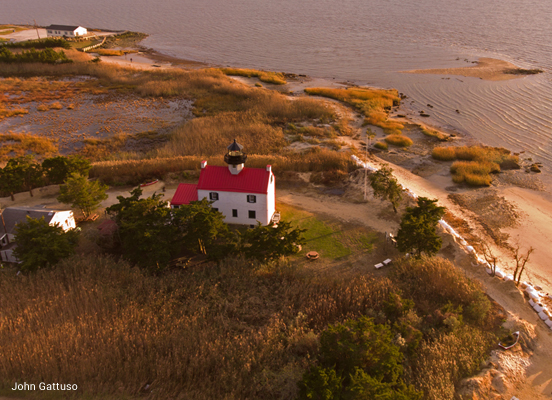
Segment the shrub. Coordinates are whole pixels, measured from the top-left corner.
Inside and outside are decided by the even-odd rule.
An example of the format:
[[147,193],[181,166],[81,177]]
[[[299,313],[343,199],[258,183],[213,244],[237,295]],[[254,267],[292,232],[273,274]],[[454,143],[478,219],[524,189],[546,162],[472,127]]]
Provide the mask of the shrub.
[[456,159],[456,153],[454,147],[435,147],[432,152],[432,157],[438,160],[445,161],[452,161]]
[[413,141],[409,138],[405,136],[399,135],[397,135],[393,134],[395,135],[390,135],[384,138],[386,142],[395,146],[402,147],[407,147],[412,145]]
[[387,143],[379,141],[378,141],[374,143],[374,147],[375,147],[382,150],[387,150],[388,148],[388,147]]

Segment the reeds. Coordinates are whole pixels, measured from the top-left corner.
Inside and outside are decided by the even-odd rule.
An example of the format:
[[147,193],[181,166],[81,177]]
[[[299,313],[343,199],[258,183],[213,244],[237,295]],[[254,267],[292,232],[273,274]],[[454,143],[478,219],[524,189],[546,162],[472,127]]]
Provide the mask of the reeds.
[[378,280],[364,276],[332,278],[317,277],[315,273],[297,269],[285,264],[260,266],[244,260],[229,260],[189,271],[174,271],[161,276],[151,276],[122,262],[117,263],[107,258],[74,257],[53,270],[41,271],[31,276],[6,275],[0,281],[0,300],[2,307],[0,318],[0,341],[5,344],[0,362],[0,388],[7,390],[16,382],[70,382],[79,385],[79,397],[98,396],[135,397],[147,383],[154,398],[269,398],[292,399],[297,398],[297,384],[318,349],[318,333],[328,325],[365,314],[369,309],[378,307],[393,289],[388,279]]
[[449,140],[449,136],[443,133],[433,129],[427,128],[426,126],[420,125],[420,128],[423,134],[430,137],[433,137],[441,141],[445,141]]
[[[190,155],[164,158],[158,157],[150,159],[109,161],[97,162],[93,164],[90,173],[91,177],[100,179],[107,184],[121,183],[136,184],[152,178],[162,178],[171,173],[193,170],[199,170],[201,161],[206,159],[210,165],[226,166],[223,159],[223,155],[219,152],[215,155],[208,157]],[[291,153],[259,155],[248,155],[247,166],[253,168],[264,168],[270,164],[276,174],[286,171],[306,172],[337,171],[348,173],[358,168],[347,152],[337,152],[320,148],[315,148],[303,154]]]

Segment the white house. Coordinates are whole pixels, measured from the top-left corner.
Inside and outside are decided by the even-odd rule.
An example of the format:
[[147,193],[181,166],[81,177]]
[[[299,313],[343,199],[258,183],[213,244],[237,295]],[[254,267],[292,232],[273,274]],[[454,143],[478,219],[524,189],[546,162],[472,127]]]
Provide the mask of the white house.
[[213,202],[213,208],[221,212],[225,217],[225,222],[233,224],[256,225],[257,221],[264,225],[270,224],[276,216],[275,203],[275,178],[270,165],[263,169],[255,168],[245,168],[245,162],[248,156],[242,152],[243,147],[234,141],[228,148],[228,152],[225,156],[225,161],[229,167],[207,165],[207,161],[201,162],[201,170],[198,184],[180,184],[171,202],[171,207],[175,208],[193,201],[205,198]]
[[78,37],[83,36],[87,34],[87,29],[81,26],[54,25],[51,25],[46,28],[47,32],[47,37]]
[[12,254],[16,245],[15,238],[16,225],[20,222],[25,222],[28,215],[31,218],[39,219],[43,217],[48,224],[52,226],[59,224],[65,232],[76,227],[73,211],[67,210],[60,211],[41,208],[23,207],[8,207],[2,211],[0,218],[0,261],[11,262],[15,262],[19,261]]

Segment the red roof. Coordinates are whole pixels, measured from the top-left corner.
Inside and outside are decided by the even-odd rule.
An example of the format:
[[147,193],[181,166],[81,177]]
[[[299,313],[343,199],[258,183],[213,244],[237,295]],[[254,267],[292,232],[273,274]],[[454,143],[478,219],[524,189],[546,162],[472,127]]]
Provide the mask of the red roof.
[[194,184],[179,184],[179,185],[171,201],[170,205],[179,205],[188,204],[192,201],[197,201],[198,199],[197,189],[198,185]]
[[243,168],[239,174],[235,175],[231,174],[228,167],[216,166],[212,166],[206,165],[201,171],[197,188],[199,190],[207,190],[235,192],[267,194],[268,190],[268,186],[271,173],[265,169],[251,168]]

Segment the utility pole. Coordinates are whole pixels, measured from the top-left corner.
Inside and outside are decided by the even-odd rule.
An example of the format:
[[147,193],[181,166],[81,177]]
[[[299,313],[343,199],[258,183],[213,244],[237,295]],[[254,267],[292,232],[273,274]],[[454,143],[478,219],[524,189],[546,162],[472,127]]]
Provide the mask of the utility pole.
[[367,152],[369,144],[371,147],[371,141],[374,136],[374,134],[371,130],[370,128],[367,128],[365,136],[365,166],[364,171],[365,169],[364,190],[364,200],[367,200],[367,159],[368,161]]
[[32,20],[34,21],[34,25],[36,30],[38,39],[40,40],[40,34],[39,36],[38,26],[36,22],[36,20]]

